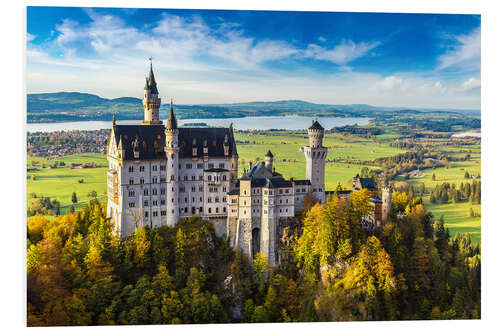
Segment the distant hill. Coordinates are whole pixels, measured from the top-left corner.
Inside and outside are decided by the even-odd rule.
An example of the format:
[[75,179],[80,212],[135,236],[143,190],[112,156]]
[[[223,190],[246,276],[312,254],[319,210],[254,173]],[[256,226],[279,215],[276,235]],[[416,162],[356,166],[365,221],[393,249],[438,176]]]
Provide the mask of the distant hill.
[[[27,119],[28,123],[97,120],[111,121],[113,112],[116,112],[118,118],[122,120],[142,119],[143,115],[142,100],[134,97],[123,97],[112,99],[107,99],[92,94],[76,92],[59,92],[55,93],[27,94]],[[210,118],[224,118],[254,116],[273,116],[296,115],[311,116],[360,117],[373,116],[390,111],[402,110],[402,108],[392,107],[379,107],[363,104],[340,105],[318,104],[300,100],[282,100],[280,101],[260,101],[241,103],[215,104],[185,105],[175,105],[176,113],[179,119]],[[472,113],[480,114],[475,110],[442,110],[418,109],[424,112],[435,111],[448,112]],[[168,105],[164,105],[160,110],[160,116],[165,119],[168,115]]]

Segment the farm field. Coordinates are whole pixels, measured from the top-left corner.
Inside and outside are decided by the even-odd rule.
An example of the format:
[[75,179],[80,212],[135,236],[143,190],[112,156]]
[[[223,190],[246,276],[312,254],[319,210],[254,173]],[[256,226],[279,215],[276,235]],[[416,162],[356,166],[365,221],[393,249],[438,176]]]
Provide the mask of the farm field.
[[[399,176],[395,179],[413,184],[416,191],[422,181],[425,185],[424,204],[429,211],[431,211],[436,219],[442,215],[444,216],[445,226],[449,229],[452,236],[458,232],[464,234],[468,231],[471,235],[471,239],[475,242],[480,241],[481,221],[481,217],[469,217],[469,211],[471,206],[475,212],[479,213],[481,210],[481,204],[475,204],[472,205],[468,202],[455,203],[451,201],[445,204],[439,203],[434,204],[430,203],[430,192],[436,185],[445,182],[458,184],[467,182],[472,183],[474,179],[465,179],[464,175],[467,170],[471,176],[481,174],[480,154],[471,154],[472,159],[469,161],[452,162],[449,170],[443,167],[432,169],[426,169],[421,171],[426,175],[421,178],[416,178],[404,179],[404,177]],[[432,174],[435,174],[436,180],[432,181]]]
[[[48,161],[44,158],[28,157],[27,162],[30,167],[33,160],[38,161],[37,171],[27,171],[27,200],[28,206],[35,198],[31,197],[30,193],[35,193],[39,197],[43,196],[58,200],[62,206],[71,204],[71,198],[72,192],[76,192],[78,201],[87,200],[87,195],[89,191],[95,190],[98,196],[106,195],[106,179],[107,161],[105,155],[88,153],[89,154],[77,154],[54,159]],[[90,162],[95,162],[98,168],[74,169],[66,168],[73,163],[87,163]],[[56,161],[65,163],[67,167],[58,167],[54,169],[48,168],[48,165],[52,164]],[[47,168],[42,168],[41,164],[45,162]],[[84,179],[84,183],[78,183],[78,179]],[[36,180],[31,180],[31,175],[35,175]],[[61,207],[61,212],[64,213],[65,209]]]
[[[238,142],[239,165],[239,175],[243,173],[243,168],[248,168],[248,162],[253,162],[258,158],[262,160],[268,149],[272,151],[274,158],[274,164],[276,171],[282,173],[285,178],[293,177],[299,179],[305,179],[305,155],[299,150],[303,146],[308,145],[307,133],[274,132],[274,136],[264,135],[235,134],[235,138]],[[365,165],[347,163],[351,160],[370,161],[376,158],[396,155],[406,151],[401,149],[390,147],[388,143],[376,143],[369,139],[345,137],[337,134],[325,134],[323,145],[329,148],[325,170],[326,190],[332,189],[339,183],[345,186],[349,186],[349,182]],[[331,162],[337,158],[342,158],[343,162]],[[377,166],[366,165],[371,168],[376,170]]]

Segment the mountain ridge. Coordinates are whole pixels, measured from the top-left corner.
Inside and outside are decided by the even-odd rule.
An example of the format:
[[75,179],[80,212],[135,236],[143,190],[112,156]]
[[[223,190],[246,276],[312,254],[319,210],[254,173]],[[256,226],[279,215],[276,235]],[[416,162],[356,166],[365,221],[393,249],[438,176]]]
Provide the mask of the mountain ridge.
[[[348,117],[360,117],[373,116],[373,113],[381,113],[402,110],[410,110],[426,112],[449,112],[465,114],[480,114],[480,110],[469,110],[393,107],[382,107],[365,104],[322,104],[299,100],[279,100],[275,101],[257,101],[230,103],[208,104],[175,104],[176,113],[180,119],[211,118],[226,118],[252,116],[283,116],[290,115]],[[78,92],[62,92],[51,93],[27,93],[27,119],[28,123],[45,122],[76,121],[95,120],[111,120],[113,112],[119,115],[120,119],[139,119],[143,117],[142,100],[138,98],[132,97],[104,98],[94,94]],[[165,104],[160,110],[160,115],[165,116],[169,109]]]

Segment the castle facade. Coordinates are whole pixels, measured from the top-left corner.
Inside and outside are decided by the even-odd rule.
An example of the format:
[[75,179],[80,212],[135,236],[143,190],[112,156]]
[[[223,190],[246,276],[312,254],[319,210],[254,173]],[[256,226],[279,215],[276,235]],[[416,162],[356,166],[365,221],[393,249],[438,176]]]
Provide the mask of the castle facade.
[[114,117],[108,145],[107,193],[108,197],[107,214],[117,234],[124,238],[135,232],[136,227],[148,227],[174,226],[182,218],[196,215],[213,222],[218,236],[229,236],[232,246],[241,249],[251,259],[259,252],[264,252],[272,266],[278,263],[280,225],[300,212],[307,194],[311,194],[316,201],[324,203],[326,198],[325,183],[325,161],[328,150],[323,144],[324,128],[315,120],[308,129],[309,145],[301,148],[306,158],[305,180],[286,179],[273,168],[274,155],[269,150],[263,161],[244,169],[242,176],[238,179],[238,155],[232,125],[228,128],[200,128],[178,127],[172,102],[166,126],[159,118],[161,100],[151,64],[144,90],[143,104],[144,108],[144,120],[139,125],[117,125]]

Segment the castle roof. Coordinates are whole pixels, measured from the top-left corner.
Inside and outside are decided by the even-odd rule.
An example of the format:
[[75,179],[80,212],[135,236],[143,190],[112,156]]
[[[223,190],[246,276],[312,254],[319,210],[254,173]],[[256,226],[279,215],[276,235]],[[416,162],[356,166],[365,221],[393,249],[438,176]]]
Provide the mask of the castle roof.
[[[138,160],[134,158],[133,146],[133,142],[137,139],[139,143],[140,160],[165,159],[165,154],[164,150],[165,144],[165,125],[115,125],[113,128],[115,135],[115,140],[122,139],[123,155],[123,160]],[[198,142],[207,141],[208,157],[225,157],[224,152],[224,136],[229,133],[229,128],[186,128],[180,127],[179,132],[180,158],[189,158],[193,157],[193,148],[197,148],[197,157],[204,157],[203,146],[200,145],[193,147],[192,143],[194,138]],[[229,150],[229,157],[233,154],[231,147],[234,139],[228,134],[228,139],[231,143]]]
[[149,89],[150,90],[152,94],[158,94],[157,86],[152,68],[152,61],[150,64],[150,69],[149,76],[146,80],[146,85],[145,89]]
[[293,180],[293,184],[294,183],[297,185],[311,185],[311,184],[310,180]]
[[324,129],[319,123],[317,120],[315,120],[311,123],[313,124],[309,127],[309,129],[324,130]]
[[205,128],[195,127],[191,128],[183,127],[179,127],[179,144],[181,148],[180,156],[181,158],[188,157],[193,157],[193,148],[195,148],[197,152],[197,157],[204,156],[203,149],[203,145],[192,146],[193,139],[196,139],[196,142],[206,142],[206,146],[208,149],[208,157],[225,157],[224,150],[224,139],[227,134],[229,142],[228,157],[237,154],[235,150],[234,138],[229,133],[229,128]]
[[373,178],[360,178],[362,188],[373,189],[375,188],[375,185],[372,179]]
[[226,172],[230,171],[228,169],[220,168],[210,168],[208,169],[203,170],[206,172]]
[[286,180],[281,177],[272,178],[262,177],[251,177],[248,173],[244,173],[236,183],[236,188],[239,188],[239,184],[240,180],[251,180],[251,187],[266,187],[270,188],[277,187],[275,188],[293,187],[293,181]]
[[340,196],[346,196],[352,193],[352,190],[341,190],[337,191],[325,191],[325,195],[328,196],[332,195],[337,194]]

